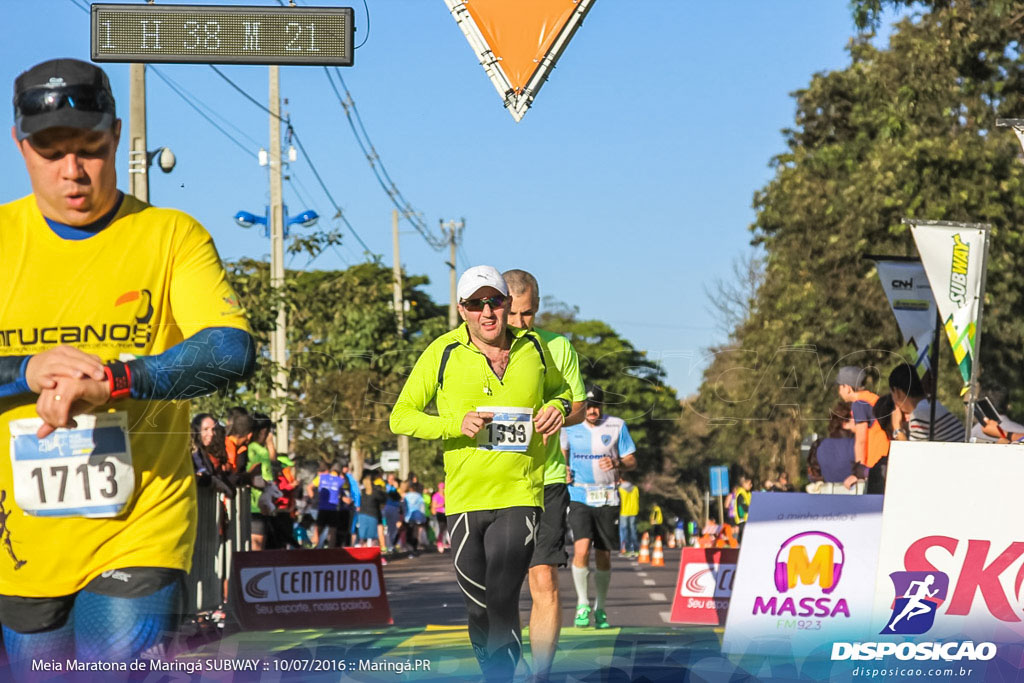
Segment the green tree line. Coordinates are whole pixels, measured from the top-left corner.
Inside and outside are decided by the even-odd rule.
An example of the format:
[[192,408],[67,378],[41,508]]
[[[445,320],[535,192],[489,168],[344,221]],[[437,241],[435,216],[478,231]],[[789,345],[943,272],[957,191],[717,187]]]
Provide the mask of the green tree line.
[[[1024,397],[1021,318],[1024,311],[1024,285],[1014,265],[1024,243],[1021,147],[1010,130],[996,127],[996,118],[1024,117],[1024,69],[1019,40],[1024,28],[1024,3],[994,0],[916,2],[865,0],[851,3],[858,31],[847,44],[851,63],[844,69],[814,75],[806,87],[794,93],[796,114],[793,126],[783,131],[785,150],[770,161],[775,176],[752,197],[757,219],[749,228],[762,265],[757,288],[725,343],[717,348],[697,394],[686,404],[704,420],[704,435],[688,434],[682,460],[712,452],[759,477],[780,468],[801,475],[800,443],[808,434],[825,430],[828,407],[838,400],[832,380],[839,365],[872,366],[880,377],[874,389],[885,394],[887,373],[902,358],[902,340],[868,254],[917,256],[913,239],[902,217],[992,224],[981,356],[982,387],[1006,390],[1017,405]],[[961,417],[960,378],[944,338],[939,373],[939,400]],[[903,12],[885,47],[877,47],[874,33],[886,8]]]

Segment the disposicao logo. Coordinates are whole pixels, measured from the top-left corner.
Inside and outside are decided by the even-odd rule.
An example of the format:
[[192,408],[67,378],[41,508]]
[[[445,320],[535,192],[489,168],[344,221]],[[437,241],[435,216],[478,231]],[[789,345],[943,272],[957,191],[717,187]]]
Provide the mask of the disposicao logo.
[[[778,596],[767,598],[756,596],[752,614],[762,614],[800,616],[833,617],[839,614],[850,617],[849,609],[845,599],[841,598],[833,603],[830,595],[839,584],[845,562],[845,551],[839,539],[827,533],[818,531],[809,531],[793,535],[781,545],[774,562],[774,585],[779,594],[802,589],[806,593],[806,587],[815,586],[820,590],[821,596],[812,595],[796,598],[788,596],[780,600]],[[813,553],[808,552],[810,546],[815,548]]]
[[932,628],[938,607],[944,602],[948,594],[949,578],[945,573],[937,571],[902,571],[889,574],[895,588],[895,597],[891,616],[880,634],[893,634],[916,635],[923,634]]

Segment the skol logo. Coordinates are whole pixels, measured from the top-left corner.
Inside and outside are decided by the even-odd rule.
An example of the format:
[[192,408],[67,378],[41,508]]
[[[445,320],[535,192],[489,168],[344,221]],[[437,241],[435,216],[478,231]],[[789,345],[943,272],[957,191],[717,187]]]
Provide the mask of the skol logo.
[[933,626],[936,613],[948,594],[949,578],[944,572],[894,572],[889,575],[895,590],[895,598],[891,615],[887,624],[880,633],[885,634],[923,634]]
[[[966,550],[959,571],[948,574],[956,577],[944,614],[958,616],[969,615],[975,603],[975,596],[980,594],[981,601],[991,616],[1003,622],[1020,623],[1024,617],[1019,607],[1022,584],[1024,584],[1024,564],[1018,567],[1009,585],[1005,588],[1001,577],[1024,555],[1024,541],[1012,542],[1001,551],[998,546],[993,550],[991,541],[979,539],[966,540]],[[941,574],[928,558],[929,554],[932,559],[941,557],[941,553],[930,549],[939,548],[953,557],[963,541],[952,537],[935,535],[922,538],[911,544],[904,555],[904,567],[909,572],[923,572]]]

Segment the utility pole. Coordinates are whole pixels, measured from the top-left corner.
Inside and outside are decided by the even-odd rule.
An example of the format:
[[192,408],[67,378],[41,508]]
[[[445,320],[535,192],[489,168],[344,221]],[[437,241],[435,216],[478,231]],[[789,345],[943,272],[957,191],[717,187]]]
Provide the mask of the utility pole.
[[[276,366],[272,396],[276,399],[284,399],[287,393],[286,343],[287,312],[284,303],[284,214],[282,194],[281,131],[279,83],[279,67],[272,64],[269,68],[269,103],[270,115],[269,126],[270,144],[269,153],[271,268],[271,287],[276,295],[278,309],[276,325],[271,337],[271,358]],[[274,420],[276,424],[276,444],[279,453],[289,453],[288,424],[287,411],[279,404],[274,411]]]
[[130,68],[129,155],[129,193],[141,201],[148,202],[149,197],[147,141],[146,120],[146,92],[145,63],[131,63]]
[[[393,253],[393,301],[397,325],[397,334],[401,339],[404,335],[405,328],[404,315],[404,304],[402,288],[402,280],[399,241],[399,213],[396,208],[392,213]],[[399,473],[400,479],[405,480],[410,470],[409,436],[403,434],[397,436],[397,443],[399,454]]]
[[464,227],[464,218],[457,221],[451,220],[446,223],[441,219],[441,232],[447,234],[450,251],[450,259],[447,263],[450,268],[450,290],[449,323],[450,329],[454,329],[458,324],[457,303],[457,283],[456,248]]

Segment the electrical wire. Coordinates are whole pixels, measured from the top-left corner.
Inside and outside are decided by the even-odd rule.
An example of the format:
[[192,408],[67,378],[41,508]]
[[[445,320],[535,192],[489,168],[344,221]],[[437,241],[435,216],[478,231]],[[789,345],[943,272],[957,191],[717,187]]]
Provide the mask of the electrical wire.
[[255,148],[261,147],[262,143],[254,137],[236,125],[227,117],[220,114],[210,106],[206,104],[197,96],[190,92],[187,88],[167,74],[162,72],[156,67],[152,65],[147,65],[147,69],[151,70],[167,83],[174,86],[178,92],[179,96],[186,100],[190,99],[198,106],[204,108],[212,116],[220,120],[225,127],[229,127],[239,135],[243,137]]
[[157,69],[149,64],[149,69],[162,80],[180,97],[202,117],[210,123],[215,128],[233,142],[248,155],[254,158],[258,158],[258,154],[251,149],[232,135],[209,116],[181,90],[175,85]]
[[296,130],[289,120],[274,113],[233,81],[214,65],[208,65],[224,80],[248,100],[269,115],[274,116],[286,125],[288,132],[295,141],[323,191],[337,212],[337,217],[341,220],[363,248],[366,253],[376,258],[381,256],[372,251],[344,215],[343,211],[331,193],[310,156],[307,152]]
[[[381,187],[404,219],[413,226],[433,249],[439,251],[447,247],[447,241],[433,234],[427,227],[420,215],[405,198],[387,172],[366,131],[350,93],[339,71],[337,75],[345,92],[344,98],[339,90],[330,71],[324,67],[330,85],[341,105],[357,143],[370,165],[373,172]],[[357,122],[362,134],[356,128]]]

